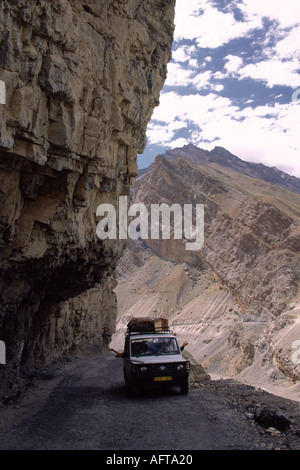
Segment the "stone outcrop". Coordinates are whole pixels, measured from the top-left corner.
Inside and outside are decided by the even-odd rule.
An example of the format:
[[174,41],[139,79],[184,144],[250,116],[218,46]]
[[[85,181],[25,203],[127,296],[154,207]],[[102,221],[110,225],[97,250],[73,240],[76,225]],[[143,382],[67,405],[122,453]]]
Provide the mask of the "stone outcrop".
[[7,365],[1,367],[1,392],[13,385],[21,372],[31,372],[36,366],[44,364],[77,347],[92,343],[100,348],[108,343],[114,328],[116,311],[114,270],[125,244],[114,240],[100,241],[96,236],[96,208],[103,203],[117,204],[119,195],[128,195],[137,174],[136,154],[143,151],[145,144],[145,131],[165,80],[173,36],[174,0],[96,0],[85,2],[74,0],[37,0],[32,2],[3,0],[0,6],[0,78],[6,84],[6,105],[0,105],[0,222],[1,290],[0,339],[7,343]]

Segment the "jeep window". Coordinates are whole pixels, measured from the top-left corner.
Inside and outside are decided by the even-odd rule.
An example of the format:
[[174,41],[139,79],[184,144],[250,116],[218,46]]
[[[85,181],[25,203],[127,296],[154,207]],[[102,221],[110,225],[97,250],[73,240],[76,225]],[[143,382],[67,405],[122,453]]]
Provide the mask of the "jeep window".
[[133,339],[131,343],[131,355],[134,357],[145,356],[168,355],[176,354],[180,354],[178,344],[175,338],[159,338],[155,337],[153,338]]

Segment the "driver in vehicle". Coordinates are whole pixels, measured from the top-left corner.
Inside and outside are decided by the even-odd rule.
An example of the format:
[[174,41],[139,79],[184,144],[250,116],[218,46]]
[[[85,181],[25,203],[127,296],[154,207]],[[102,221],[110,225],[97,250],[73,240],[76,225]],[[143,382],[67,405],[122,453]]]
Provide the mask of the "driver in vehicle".
[[133,356],[137,356],[141,355],[145,353],[150,349],[145,341],[135,341],[133,342],[132,343],[132,354]]
[[[155,339],[148,345],[146,341],[132,341],[132,356],[139,356],[146,353],[150,354],[169,354],[173,352],[175,353],[173,344],[170,340],[167,344],[164,340],[159,342]],[[109,350],[115,353],[115,357],[120,358],[124,358],[124,352],[119,352],[111,348]],[[186,341],[180,348],[181,353],[188,344]]]

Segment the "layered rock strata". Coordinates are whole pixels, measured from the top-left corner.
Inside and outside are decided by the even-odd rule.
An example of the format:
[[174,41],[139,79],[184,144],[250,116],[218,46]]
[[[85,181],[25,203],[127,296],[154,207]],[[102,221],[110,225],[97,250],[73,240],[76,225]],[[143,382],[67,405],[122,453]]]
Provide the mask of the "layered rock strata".
[[138,178],[134,188],[134,202],[143,202],[151,213],[151,204],[166,204],[170,207],[176,203],[182,207],[186,204],[204,204],[204,244],[200,251],[186,251],[186,239],[177,240],[171,235],[170,239],[150,239],[131,241],[118,265],[119,280],[117,289],[119,312],[117,330],[112,343],[114,348],[122,348],[125,328],[130,317],[144,315],[165,316],[169,318],[169,323],[181,342],[188,341],[187,350],[207,371],[212,377],[235,377],[250,384],[266,388],[272,392],[299,399],[300,377],[299,353],[297,349],[300,337],[300,296],[299,292],[300,252],[300,197],[297,191],[292,192],[261,178],[256,179],[220,163],[210,162],[199,164],[191,162],[187,154],[188,148],[184,147],[182,153],[180,148],[171,160],[158,155],[151,169]]
[[0,222],[1,290],[0,339],[5,341],[7,349],[6,366],[1,366],[1,394],[13,387],[21,372],[27,373],[76,347],[93,343],[99,347],[107,344],[113,331],[116,311],[114,270],[125,244],[114,240],[100,241],[96,236],[96,208],[103,203],[117,204],[119,195],[127,195],[137,174],[136,154],[143,151],[145,144],[145,131],[165,80],[173,36],[174,0],[97,0],[86,2],[74,0],[59,0],[26,2],[22,0],[4,1],[0,4],[0,79],[6,84],[6,105],[0,105]]
[[[162,156],[157,156],[151,172],[139,178],[134,188],[134,197],[136,201],[145,203],[150,210],[150,204],[166,203],[170,208],[175,202],[182,207],[186,204],[190,204],[195,208],[196,204],[204,204],[204,243],[202,249],[197,251],[186,251],[186,240],[176,240],[171,236],[169,240],[154,240],[150,238],[146,241],[162,258],[179,263],[185,262],[198,267],[208,268],[223,286],[228,287],[235,297],[243,310],[256,312],[260,310],[267,315],[277,316],[284,311],[290,301],[297,295],[299,282],[300,214],[299,195],[282,189],[280,194],[281,200],[277,204],[276,197],[263,198],[259,193],[259,186],[264,191],[261,183],[246,176],[244,182],[241,175],[231,170],[227,171],[219,166],[198,166],[180,157],[169,161]],[[275,194],[276,186],[270,185],[267,189]],[[235,178],[241,180],[241,187],[237,186]]]

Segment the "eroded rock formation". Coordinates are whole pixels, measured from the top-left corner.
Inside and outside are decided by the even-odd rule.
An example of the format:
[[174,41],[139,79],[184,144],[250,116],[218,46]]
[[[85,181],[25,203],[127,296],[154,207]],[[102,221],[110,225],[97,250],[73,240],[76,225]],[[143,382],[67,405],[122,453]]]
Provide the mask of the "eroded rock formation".
[[[162,235],[156,240],[149,238],[142,241],[131,241],[118,265],[119,282],[117,289],[119,304],[119,315],[116,333],[113,337],[113,347],[121,349],[126,322],[130,316],[140,316],[142,312],[156,316],[167,316],[172,329],[181,341],[189,342],[186,350],[212,375],[237,378],[253,385],[267,387],[271,390],[299,398],[300,368],[298,361],[293,359],[300,334],[299,272],[300,262],[300,210],[299,179],[286,176],[284,180],[295,188],[293,192],[269,181],[277,172],[272,168],[265,181],[260,171],[258,179],[249,176],[247,163],[239,164],[237,157],[226,160],[229,152],[223,151],[224,160],[210,160],[211,154],[193,146],[188,146],[159,155],[148,171],[143,171],[134,187],[134,201],[145,203],[150,213],[150,204],[193,204],[204,204],[204,245],[200,251],[186,251],[186,240],[162,239]],[[238,164],[239,172],[231,166],[232,161]]]
[[205,209],[204,244],[200,251],[186,251],[185,241],[172,239],[146,240],[149,245],[164,259],[181,263],[185,262],[195,266],[209,268],[223,286],[228,287],[238,301],[244,311],[251,309],[256,313],[258,308],[276,316],[283,312],[289,303],[298,293],[299,273],[300,230],[299,221],[300,196],[280,188],[276,195],[277,188],[265,182],[266,188],[258,181],[217,165],[198,166],[181,157],[169,161],[163,156],[157,156],[152,171],[139,178],[134,188],[134,198],[148,205],[166,203],[170,206],[174,204],[204,204]]
[[96,207],[105,202],[117,205],[119,195],[127,195],[137,174],[136,156],[145,147],[145,131],[165,80],[173,36],[174,0],[97,0],[86,2],[67,0],[5,1],[1,2],[0,49],[0,79],[6,83],[6,105],[0,105],[0,202],[1,290],[0,339],[7,343],[7,365],[2,366],[0,392],[14,384],[21,371],[28,372],[75,347],[93,343],[100,347],[108,342],[113,331],[116,312],[114,269],[125,244],[114,240],[102,242],[96,238]]

